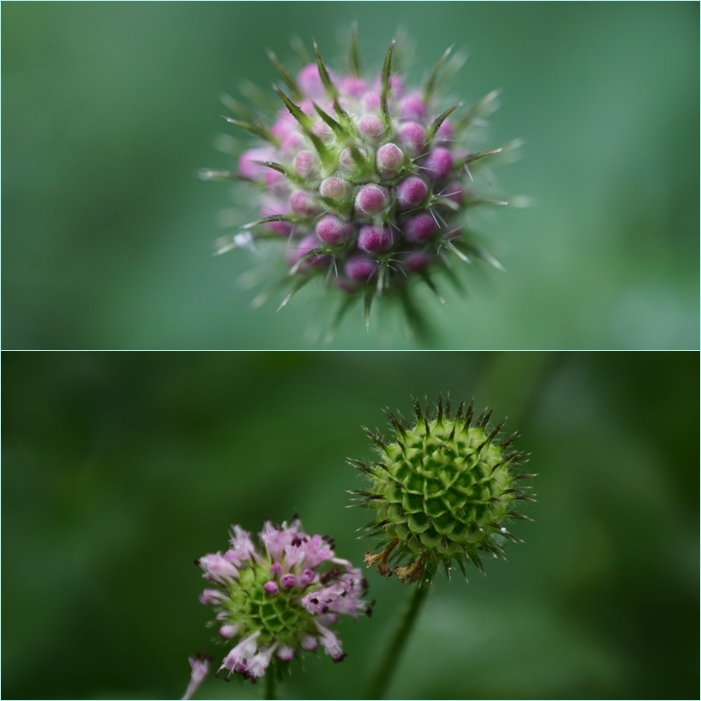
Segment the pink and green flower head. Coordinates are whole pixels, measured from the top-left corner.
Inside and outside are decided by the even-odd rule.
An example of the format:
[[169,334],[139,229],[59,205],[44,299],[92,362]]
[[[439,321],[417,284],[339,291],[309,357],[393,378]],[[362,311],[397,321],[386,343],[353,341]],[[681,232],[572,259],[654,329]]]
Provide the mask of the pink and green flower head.
[[[439,89],[441,69],[450,63],[448,49],[420,88],[409,90],[395,70],[393,41],[379,73],[362,73],[353,32],[347,69],[335,72],[327,68],[315,44],[315,60],[293,74],[271,53],[271,58],[285,85],[276,89],[282,109],[269,121],[228,97],[225,103],[238,115],[228,121],[253,133],[257,141],[240,155],[236,171],[203,171],[203,178],[244,180],[250,189],[249,200],[257,204],[259,219],[238,224],[249,236],[236,235],[222,239],[217,253],[267,238],[279,243],[280,259],[288,264],[286,276],[290,289],[281,306],[312,279],[343,292],[340,315],[357,299],[363,299],[367,325],[372,301],[377,297],[399,300],[409,318],[416,320],[416,306],[409,300],[416,282],[424,283],[440,297],[433,279],[441,273],[454,280],[451,256],[467,261],[479,258],[500,266],[481,246],[468,218],[471,210],[478,205],[506,203],[482,197],[474,176],[480,165],[503,149],[474,150],[474,130],[493,107],[495,92],[469,108],[444,102]],[[364,271],[360,275],[357,260],[369,260]],[[303,252],[300,257],[284,255],[290,249]],[[420,257],[426,264],[414,264]]]
[[488,427],[491,410],[474,417],[472,404],[466,407],[463,401],[452,415],[449,397],[445,403],[440,397],[435,411],[414,402],[415,419],[411,422],[386,410],[395,435],[387,440],[365,428],[377,448],[379,460],[370,464],[354,460],[349,462],[370,478],[366,489],[354,490],[362,503],[375,511],[375,517],[366,527],[371,534],[381,537],[376,552],[367,552],[365,561],[368,566],[376,565],[380,573],[387,576],[394,574],[402,581],[414,582],[424,575],[430,579],[441,564],[448,573],[455,564],[465,573],[465,564],[470,563],[482,570],[482,555],[502,556],[505,541],[521,542],[507,527],[510,522],[519,519],[530,520],[517,509],[522,502],[533,501],[526,481],[536,475],[521,473],[519,467],[527,456],[511,447],[516,434],[503,439],[500,435],[504,422],[493,428]]
[[227,551],[206,555],[196,561],[209,585],[200,596],[200,602],[214,607],[219,640],[230,647],[218,671],[229,675],[236,673],[255,682],[273,664],[287,663],[303,651],[314,651],[319,647],[337,663],[345,658],[341,641],[332,629],[340,615],[371,615],[371,604],[362,599],[368,585],[361,572],[348,561],[335,556],[333,542],[328,536],[307,535],[296,517],[290,524],[275,525],[266,521],[259,537],[262,549],[256,548],[249,533],[234,525]]

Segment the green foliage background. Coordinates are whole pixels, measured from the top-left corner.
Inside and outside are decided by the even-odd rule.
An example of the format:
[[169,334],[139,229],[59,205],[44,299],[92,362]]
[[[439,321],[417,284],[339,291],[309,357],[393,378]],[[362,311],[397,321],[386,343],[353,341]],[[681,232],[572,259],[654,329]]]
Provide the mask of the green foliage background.
[[[699,688],[699,370],[698,353],[395,353],[3,353],[2,516],[2,698],[178,698],[189,679],[188,656],[200,650],[215,651],[220,661],[227,649],[210,643],[209,610],[196,601],[204,583],[193,559],[225,547],[231,522],[258,532],[264,517],[280,521],[298,511],[308,531],[333,534],[339,555],[359,563],[370,542],[357,540],[355,530],[369,519],[363,510],[345,508],[351,501],[345,490],[361,487],[362,477],[343,461],[373,457],[361,425],[386,429],[383,405],[410,412],[410,395],[437,398],[439,391],[494,407],[496,420],[509,415],[508,428],[520,430],[519,448],[530,453],[538,502],[527,509],[535,523],[516,523],[512,529],[527,542],[507,549],[508,562],[488,560],[486,578],[472,571],[470,581],[438,579],[390,691],[392,698],[698,698]],[[373,618],[339,624],[348,657],[340,666],[310,654],[281,689],[284,698],[359,698],[408,592],[393,578],[387,581],[370,571],[370,596],[378,600]],[[259,688],[210,678],[198,698],[259,698]]]
[[[255,263],[245,250],[211,259],[211,242],[222,233],[215,223],[217,211],[232,204],[227,186],[196,181],[194,174],[202,166],[228,167],[227,158],[212,149],[216,133],[237,133],[222,121],[218,94],[233,92],[244,77],[266,89],[276,76],[264,53],[267,46],[288,59],[290,36],[315,37],[331,64],[341,35],[357,17],[365,65],[378,66],[397,25],[403,25],[417,48],[411,74],[418,82],[450,43],[472,52],[450,94],[471,104],[493,88],[504,88],[502,109],[492,117],[491,146],[522,136],[524,159],[498,169],[495,191],[532,198],[531,209],[500,210],[479,225],[509,273],[484,268],[466,271],[470,296],[466,301],[449,293],[447,311],[428,295],[421,298],[436,326],[435,348],[675,348],[698,348],[699,60],[699,3],[495,3],[451,2],[55,3],[13,2],[2,4],[3,339],[5,348],[181,348],[268,349],[309,347],[305,329],[330,309],[325,299],[320,313],[311,289],[276,316],[276,301],[255,312],[249,308],[256,291],[241,291],[236,279]],[[359,309],[333,343],[336,348],[411,347],[393,317],[375,319],[373,332],[365,334]],[[253,211],[242,204],[240,222],[250,221]]]

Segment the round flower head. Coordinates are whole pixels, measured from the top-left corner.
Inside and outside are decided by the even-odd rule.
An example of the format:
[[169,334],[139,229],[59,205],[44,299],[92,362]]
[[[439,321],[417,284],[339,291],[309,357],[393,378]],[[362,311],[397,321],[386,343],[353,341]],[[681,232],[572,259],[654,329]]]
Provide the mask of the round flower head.
[[255,682],[275,660],[288,663],[301,650],[314,651],[319,646],[338,663],[345,657],[341,642],[331,629],[340,614],[356,617],[360,614],[370,615],[371,607],[361,599],[368,586],[360,570],[347,561],[335,557],[332,540],[326,536],[310,536],[303,532],[300,521],[295,518],[289,525],[285,522],[280,526],[266,522],[259,536],[263,549],[259,553],[247,532],[235,525],[232,530],[229,548],[226,552],[206,555],[195,562],[205,571],[203,576],[211,585],[200,596],[201,603],[215,606],[219,639],[231,648],[218,671],[226,670],[229,676],[235,672]]
[[[409,298],[414,282],[423,282],[442,300],[433,280],[440,271],[455,279],[450,267],[452,254],[467,262],[476,257],[501,267],[478,243],[465,215],[477,204],[507,204],[479,196],[473,176],[480,163],[504,149],[476,151],[471,147],[472,128],[494,108],[495,91],[468,109],[443,103],[438,91],[440,69],[449,64],[447,50],[419,90],[408,90],[393,68],[394,41],[378,74],[362,75],[353,32],[351,40],[349,67],[344,73],[328,70],[315,44],[315,62],[305,66],[295,76],[271,53],[271,58],[286,86],[275,89],[283,105],[269,126],[259,117],[228,97],[226,103],[238,116],[228,121],[253,133],[259,140],[240,156],[238,172],[204,171],[202,177],[246,180],[252,191],[249,199],[258,204],[259,220],[241,224],[248,237],[239,233],[221,240],[218,253],[265,238],[277,239],[281,259],[286,260],[290,290],[280,306],[312,278],[345,294],[336,323],[354,299],[364,299],[366,325],[374,297],[398,299],[410,320],[418,322],[416,306]],[[371,259],[376,274],[359,276],[348,273],[360,254]],[[284,255],[286,250],[299,250],[302,240],[308,252],[296,260]],[[418,234],[416,221],[433,221],[429,236],[426,223]],[[427,263],[419,267],[408,262],[416,260],[418,252]],[[305,245],[312,239],[317,246]],[[369,230],[382,234],[369,236]]]
[[521,481],[534,476],[516,472],[525,455],[509,448],[516,434],[501,441],[499,434],[504,422],[490,430],[487,426],[492,412],[488,410],[473,420],[473,407],[460,404],[455,415],[451,416],[450,399],[444,404],[441,396],[435,415],[415,401],[415,423],[411,424],[386,410],[395,433],[393,440],[387,441],[365,428],[365,432],[376,444],[381,460],[370,465],[354,460],[349,462],[370,477],[370,486],[365,490],[354,491],[363,503],[376,511],[376,518],[365,527],[373,534],[381,536],[378,553],[368,552],[365,559],[367,566],[377,565],[379,572],[388,577],[394,572],[401,581],[415,581],[425,573],[430,577],[442,563],[449,574],[453,562],[465,573],[465,562],[471,562],[481,571],[480,551],[502,556],[502,546],[506,540],[521,542],[504,524],[513,519],[529,519],[515,510],[519,502],[531,499]]

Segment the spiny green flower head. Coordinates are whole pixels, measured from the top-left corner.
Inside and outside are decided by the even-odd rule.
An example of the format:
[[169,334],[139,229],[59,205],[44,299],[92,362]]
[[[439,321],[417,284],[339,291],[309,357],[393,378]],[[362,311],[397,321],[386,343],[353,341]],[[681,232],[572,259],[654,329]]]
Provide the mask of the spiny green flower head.
[[315,43],[315,59],[294,76],[274,55],[270,56],[285,85],[274,89],[283,104],[271,124],[230,98],[224,101],[238,116],[226,120],[254,134],[259,141],[240,156],[237,171],[201,171],[205,179],[246,180],[261,217],[252,223],[237,222],[240,232],[219,240],[217,254],[239,247],[254,248],[254,242],[269,238],[279,242],[279,255],[285,259],[288,273],[281,283],[290,288],[280,307],[313,278],[343,293],[336,324],[357,299],[364,299],[366,326],[374,297],[398,299],[412,325],[421,320],[410,293],[416,281],[423,282],[443,301],[433,278],[440,271],[461,286],[451,266],[455,258],[468,262],[478,257],[500,268],[500,264],[481,247],[465,215],[477,205],[507,203],[479,196],[473,175],[482,163],[505,149],[471,150],[470,129],[495,107],[496,90],[465,110],[462,103],[446,104],[439,91],[439,75],[451,51],[446,51],[420,89],[409,88],[394,70],[395,41],[391,43],[379,76],[362,73],[353,33],[347,72],[333,72],[324,62]]
[[453,562],[465,573],[465,563],[472,563],[482,572],[481,552],[503,557],[503,546],[506,541],[523,542],[508,530],[506,524],[513,519],[532,520],[516,510],[520,502],[533,500],[523,482],[536,475],[520,473],[518,469],[525,461],[526,455],[511,448],[516,433],[503,440],[499,437],[504,421],[491,430],[488,426],[492,411],[487,410],[474,419],[472,402],[466,409],[463,401],[452,417],[449,397],[446,404],[440,396],[435,413],[431,413],[427,400],[423,409],[418,401],[414,402],[415,420],[413,424],[385,410],[394,430],[394,437],[388,441],[365,428],[380,454],[380,460],[371,464],[353,460],[348,461],[371,478],[369,489],[354,491],[361,503],[376,511],[375,519],[364,527],[373,535],[382,537],[375,550],[367,553],[365,561],[368,566],[377,564],[379,572],[388,577],[394,572],[401,581],[415,581],[425,573],[430,579],[442,563],[449,576]]

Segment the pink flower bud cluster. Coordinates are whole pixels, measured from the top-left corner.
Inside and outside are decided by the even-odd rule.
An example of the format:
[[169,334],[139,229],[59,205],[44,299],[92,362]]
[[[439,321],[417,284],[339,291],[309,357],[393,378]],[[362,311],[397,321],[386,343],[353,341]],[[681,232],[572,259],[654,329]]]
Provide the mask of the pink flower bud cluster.
[[[280,216],[283,220],[264,223],[268,230],[288,239],[286,261],[298,276],[333,274],[328,278],[346,292],[354,292],[373,284],[381,267],[386,267],[385,285],[406,285],[406,276],[439,262],[442,239],[459,237],[446,191],[462,195],[465,170],[454,165],[466,152],[453,150],[451,123],[447,118],[432,135],[429,128],[435,116],[419,92],[408,92],[394,75],[389,119],[382,119],[380,79],[368,82],[353,76],[334,77],[338,86],[340,111],[329,100],[316,63],[303,68],[296,81],[303,98],[297,104],[310,125],[306,128],[286,109],[280,112],[270,131],[276,143],[244,151],[239,161],[239,174],[261,185],[260,217]],[[343,127],[336,134],[316,112],[319,106]],[[430,217],[433,226],[423,226],[421,235],[415,236],[416,222]],[[320,155],[309,137],[310,132],[322,141],[324,152]],[[288,171],[288,177],[263,163],[280,164]],[[342,122],[338,111],[345,112],[347,119]]]
[[337,621],[340,614],[356,617],[360,614],[371,615],[370,606],[362,598],[368,586],[360,570],[346,560],[335,558],[331,539],[317,535],[310,536],[303,532],[300,521],[295,518],[288,527],[287,522],[279,526],[266,521],[259,536],[264,552],[257,552],[249,534],[238,526],[233,527],[228,551],[205,555],[196,562],[204,571],[203,577],[215,587],[205,589],[200,596],[200,603],[215,606],[219,638],[229,644],[232,638],[238,639],[224,659],[220,668],[230,675],[235,672],[253,681],[262,676],[273,661],[289,662],[300,650],[315,651],[319,646],[338,663],[345,657],[340,640],[330,628]]
[[449,251],[468,261],[467,252],[480,256],[462,217],[467,207],[479,201],[471,188],[470,152],[461,145],[462,133],[472,118],[453,120],[455,108],[440,110],[435,94],[435,73],[422,90],[408,89],[398,75],[391,73],[391,47],[381,75],[366,79],[358,73],[338,74],[326,68],[317,52],[317,62],[303,67],[295,77],[281,69],[289,94],[278,90],[284,106],[268,130],[259,123],[244,125],[267,141],[245,151],[239,158],[238,176],[256,185],[260,220],[247,225],[255,238],[279,237],[285,240],[285,259],[296,289],[313,276],[350,294],[403,292],[415,278],[422,278],[434,289],[430,274],[448,266],[446,255]]

